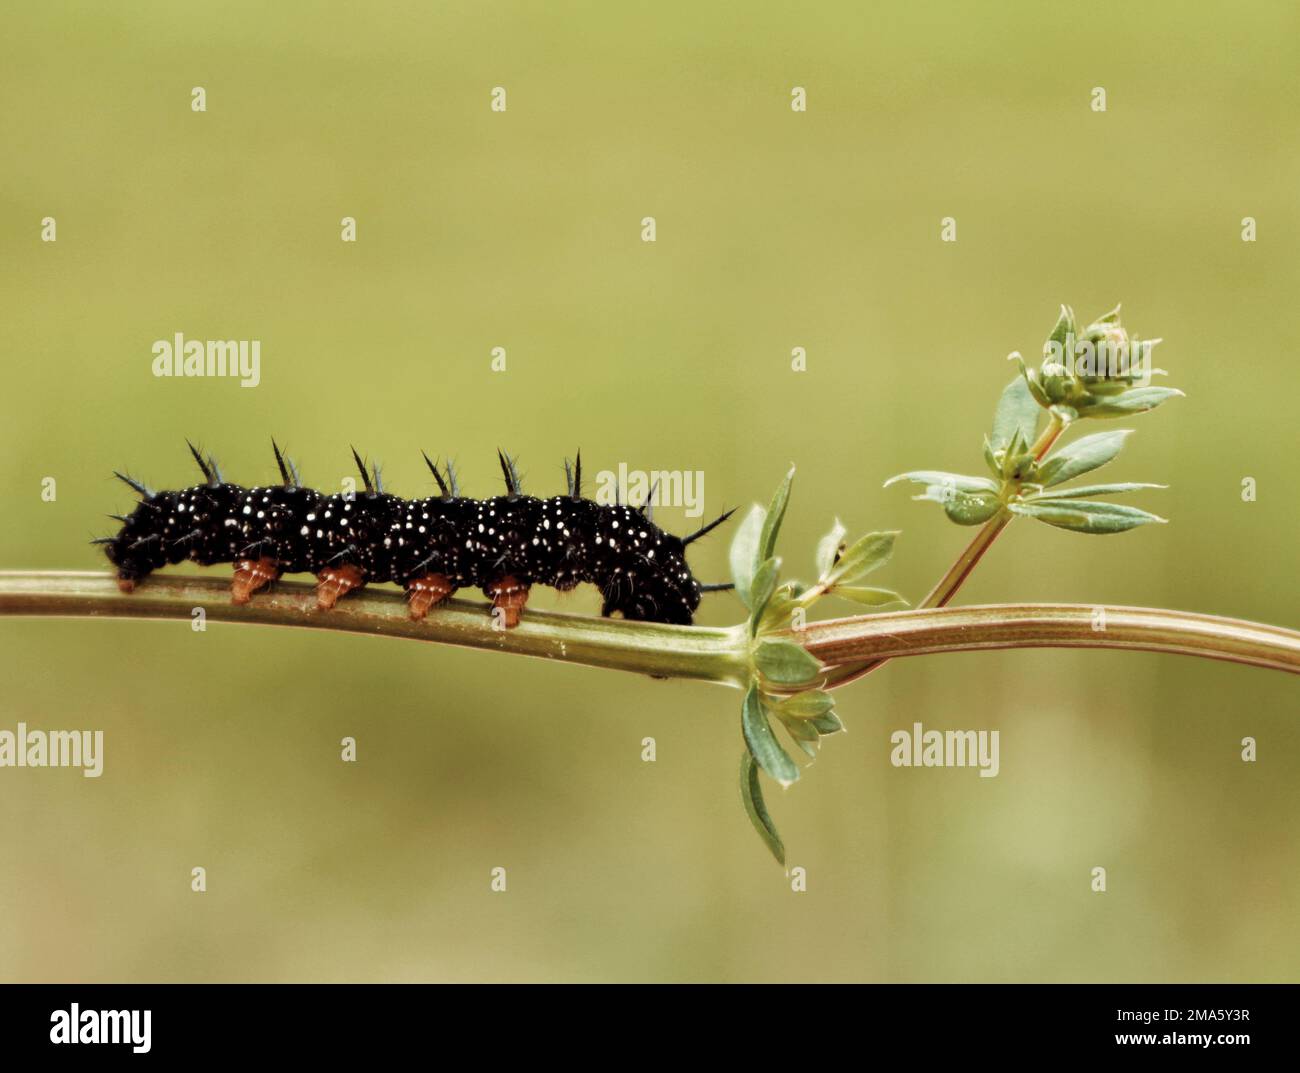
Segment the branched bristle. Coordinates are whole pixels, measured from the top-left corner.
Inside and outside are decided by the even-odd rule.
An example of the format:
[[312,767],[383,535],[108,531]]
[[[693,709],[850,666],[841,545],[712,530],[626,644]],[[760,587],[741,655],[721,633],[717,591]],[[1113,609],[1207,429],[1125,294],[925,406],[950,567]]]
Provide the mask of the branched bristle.
[[290,476],[282,454],[274,438],[272,438],[272,443],[275,460],[282,479],[282,483],[285,487],[289,487]]
[[653,521],[654,503],[658,485],[657,479],[651,486],[645,500],[638,509],[640,514],[648,521]]
[[382,494],[384,490],[380,466],[376,461],[372,466],[373,481],[376,492]]
[[156,493],[140,482],[129,476],[117,471],[113,471],[115,477],[124,482],[140,495],[146,500],[152,499]]
[[194,459],[201,471],[205,480],[209,485],[213,485],[214,481],[214,475],[207,462],[191,442],[187,438],[186,443]]
[[498,447],[498,456],[508,493],[512,497],[521,494],[521,486],[516,467],[516,463],[509,455],[505,454]]
[[429,459],[428,454],[422,451],[422,455],[436,482],[443,498],[449,498],[451,493],[447,484],[435,463]]
[[683,545],[687,545],[696,540],[702,537],[727,520],[735,512],[734,508],[726,512],[712,522],[693,533],[687,536],[682,538]]
[[445,463],[445,467],[448,483],[450,486],[452,498],[459,498],[460,494],[460,488],[458,476],[456,472],[453,460],[448,458]]
[[363,480],[365,491],[372,494],[374,488],[371,477],[364,462],[354,446],[351,449],[356,464]]
[[278,468],[281,476],[284,487],[294,489],[300,487],[298,471],[292,460],[283,455],[276,442],[273,438],[272,443]]

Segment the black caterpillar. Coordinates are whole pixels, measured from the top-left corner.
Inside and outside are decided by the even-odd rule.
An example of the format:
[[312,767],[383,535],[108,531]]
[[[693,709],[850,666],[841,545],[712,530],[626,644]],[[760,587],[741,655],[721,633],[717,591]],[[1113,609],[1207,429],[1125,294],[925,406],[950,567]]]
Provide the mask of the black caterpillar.
[[114,473],[142,497],[130,516],[111,515],[124,524],[116,536],[97,540],[117,570],[119,587],[128,593],[153,570],[189,559],[203,566],[233,562],[232,602],[245,604],[256,591],[287,573],[315,573],[319,609],[331,609],[340,597],[368,583],[394,582],[407,590],[412,617],[418,619],[461,587],[480,587],[509,628],[517,624],[532,583],[567,591],[583,581],[596,584],[603,596],[602,614],[662,623],[690,624],[703,593],[732,586],[699,584],[685,561],[685,547],[728,519],[730,511],[686,537],[676,537],[653,524],[651,506],[601,505],[581,496],[581,458],[565,463],[567,495],[539,499],[522,494],[514,460],[497,451],[508,494],[483,500],[462,497],[450,461],[444,474],[424,455],[441,494],[425,499],[407,500],[384,492],[377,465],[368,468],[353,448],[365,491],[327,494],[302,486],[295,466],[272,441],[282,485],[247,488],[225,482],[215,461],[189,446],[206,483],[178,491],[155,492],[130,476]]

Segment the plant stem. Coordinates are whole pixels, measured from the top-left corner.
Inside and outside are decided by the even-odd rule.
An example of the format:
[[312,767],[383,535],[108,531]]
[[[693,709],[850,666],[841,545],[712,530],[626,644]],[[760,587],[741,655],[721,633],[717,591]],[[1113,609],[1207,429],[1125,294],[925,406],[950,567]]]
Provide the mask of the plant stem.
[[[1014,516],[1004,508],[984,525],[946,573],[934,587],[919,607],[930,608],[946,606],[993,543]],[[1065,429],[1065,423],[1053,413],[1047,425],[1031,449],[1036,462],[1042,460]]]
[[403,595],[393,590],[365,589],[349,596],[328,612],[317,611],[313,585],[281,581],[243,607],[230,604],[229,581],[212,577],[155,574],[139,584],[133,594],[123,596],[111,574],[76,572],[0,572],[0,614],[192,620],[194,608],[202,607],[207,621],[313,628],[414,639],[533,656],[590,666],[610,668],[666,678],[690,678],[737,685],[749,678],[748,637],[745,628],[685,627],[529,610],[515,629],[497,629],[485,605],[452,599],[432,610],[424,621],[412,621]]
[[946,606],[1012,518],[1012,514],[1004,509],[983,525],[979,531],[918,607],[923,608],[934,608]]
[[833,666],[849,664],[867,654],[878,657],[876,663],[895,657],[1006,648],[1077,647],[1141,650],[1200,656],[1300,674],[1300,632],[1286,628],[1191,612],[1118,606],[1051,604],[991,605],[907,611],[812,623],[799,631],[786,631],[771,636],[794,638],[823,663]]
[[[996,515],[987,521],[921,603],[918,609],[941,608],[948,604],[997,538],[1010,522],[1013,516],[1004,506]],[[887,658],[864,662],[854,666],[837,668],[828,679],[826,688],[833,689],[859,679],[887,662]],[[1031,448],[1035,461],[1042,461],[1066,427],[1065,422],[1054,413]]]
[[[281,582],[245,606],[230,605],[228,583],[217,578],[153,575],[128,596],[120,593],[112,576],[106,573],[0,572],[0,615],[110,617],[192,621],[194,608],[203,607],[207,621],[337,630],[453,644],[652,675],[742,685],[750,675],[747,627],[709,628],[640,623],[529,610],[516,629],[495,630],[484,605],[453,600],[433,610],[423,622],[411,621],[401,593],[371,589],[349,596],[330,612],[314,611],[314,589],[306,584]],[[997,648],[1076,647],[1136,649],[1187,654],[1300,673],[1300,631],[1224,618],[1156,609],[1047,604],[921,609],[822,622],[772,635],[798,641],[829,668],[847,670],[901,656]]]

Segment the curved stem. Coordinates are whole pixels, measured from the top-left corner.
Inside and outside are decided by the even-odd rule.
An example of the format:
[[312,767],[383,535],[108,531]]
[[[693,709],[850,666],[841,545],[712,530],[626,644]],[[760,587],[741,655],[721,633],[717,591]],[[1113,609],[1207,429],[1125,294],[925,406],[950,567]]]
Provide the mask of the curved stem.
[[438,642],[634,672],[665,678],[692,678],[739,686],[749,675],[748,638],[745,628],[705,628],[634,622],[529,610],[515,629],[497,629],[485,605],[456,600],[446,601],[421,621],[412,621],[403,595],[393,590],[365,589],[349,596],[328,612],[317,611],[314,586],[282,581],[244,606],[231,605],[228,579],[160,574],[152,575],[127,596],[119,592],[115,579],[108,573],[0,571],[0,614],[193,620],[194,609],[202,607],[207,621],[325,629]]
[[891,658],[949,652],[1038,647],[1085,647],[1151,651],[1198,656],[1300,674],[1300,631],[1217,616],[1170,610],[1099,605],[1023,604],[924,609],[811,623],[801,630],[772,635],[796,640],[828,667],[854,666],[867,655],[877,664]]
[[[401,593],[369,590],[348,597],[330,612],[316,612],[312,586],[282,582],[244,607],[230,605],[227,582],[214,578],[154,575],[129,596],[120,593],[112,576],[106,573],[0,572],[0,615],[148,618],[192,621],[194,609],[202,606],[207,620],[345,631],[446,643],[673,678],[687,678],[740,686],[750,673],[747,627],[716,628],[673,626],[531,611],[514,630],[495,629],[484,605],[451,600],[418,623],[410,619]],[[1157,609],[1080,605],[1027,604],[923,609],[812,623],[803,629],[774,635],[797,641],[829,668],[828,685],[839,671],[855,671],[866,659],[874,666],[894,657],[1000,648],[1063,647],[1117,648],[1180,653],[1300,673],[1300,631],[1220,617]]]

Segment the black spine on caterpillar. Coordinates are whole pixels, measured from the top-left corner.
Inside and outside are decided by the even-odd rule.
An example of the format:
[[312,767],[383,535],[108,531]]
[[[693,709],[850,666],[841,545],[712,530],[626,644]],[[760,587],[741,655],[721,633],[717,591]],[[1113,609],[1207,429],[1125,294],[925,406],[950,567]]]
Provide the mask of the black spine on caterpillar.
[[[211,457],[206,459],[190,446],[206,481],[179,491],[154,492],[130,478],[123,477],[142,497],[115,537],[100,540],[125,592],[153,571],[188,559],[201,565],[236,563],[236,599],[241,602],[261,585],[285,573],[312,573],[323,579],[351,570],[349,587],[390,581],[410,590],[434,581],[434,603],[460,588],[477,587],[494,600],[503,598],[503,585],[525,593],[532,583],[568,590],[584,581],[597,585],[603,596],[602,615],[619,613],[628,619],[689,625],[705,591],[728,586],[699,586],[684,558],[687,545],[729,517],[730,512],[686,538],[667,533],[655,526],[647,508],[599,504],[581,496],[581,462],[569,474],[569,493],[540,499],[522,494],[513,461],[501,455],[508,494],[480,500],[461,496],[449,464],[446,477],[429,461],[442,494],[412,501],[384,492],[376,468],[369,473],[358,457],[365,490],[327,495],[299,484],[296,469],[276,450],[282,485],[247,488],[225,482]],[[239,596],[240,570],[245,572],[243,598]]]

